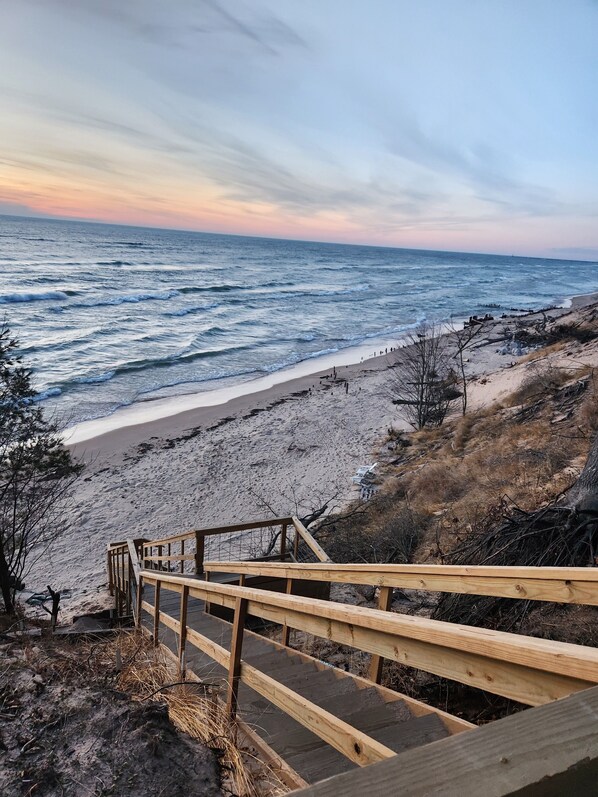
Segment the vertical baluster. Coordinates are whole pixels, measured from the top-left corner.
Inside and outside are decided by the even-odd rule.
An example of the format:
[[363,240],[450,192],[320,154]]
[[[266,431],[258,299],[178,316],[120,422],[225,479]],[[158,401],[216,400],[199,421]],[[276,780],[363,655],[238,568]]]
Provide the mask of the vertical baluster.
[[[285,622],[282,627],[281,642],[283,646],[288,646],[289,642],[290,628]],[[291,578],[287,578],[286,585],[286,594],[292,594],[293,585],[293,581]]]
[[230,717],[234,718],[236,714],[238,701],[238,689],[241,667],[241,658],[244,628],[247,610],[247,600],[242,598],[236,598],[235,611],[230,654],[228,680],[228,693],[227,697],[226,710]]
[[160,611],[160,593],[161,585],[160,581],[155,582],[154,605],[154,612],[153,635],[153,642],[156,647],[159,643],[159,633]]
[[180,606],[180,630],[178,652],[180,674],[182,679],[184,678],[184,661],[187,633],[187,611],[188,603],[189,587],[185,585],[182,588]]
[[[185,539],[181,540],[181,556],[185,555]],[[185,560],[181,558],[180,566],[180,570],[181,574],[184,574],[184,570]]]
[[203,534],[196,532],[196,541],[195,564],[195,570],[197,576],[201,576],[203,573],[204,551],[205,545],[205,539]]
[[[373,654],[371,658],[369,670],[369,679],[378,685],[381,681],[383,662],[383,657]],[[378,603],[378,609],[384,611],[388,611],[391,607],[393,591],[393,587],[381,587],[380,589]]]
[[280,543],[280,560],[284,561],[286,556],[287,538],[287,524],[283,523],[281,528]]
[[142,577],[140,574],[137,586],[137,590],[136,601],[137,605],[136,614],[136,627],[141,629],[142,623],[142,608],[143,592]]

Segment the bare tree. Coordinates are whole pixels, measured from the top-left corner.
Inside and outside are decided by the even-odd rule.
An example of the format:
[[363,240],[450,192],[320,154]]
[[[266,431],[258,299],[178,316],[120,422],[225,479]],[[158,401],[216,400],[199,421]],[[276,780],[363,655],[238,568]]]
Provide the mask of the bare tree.
[[43,556],[48,547],[64,530],[63,502],[74,479],[83,467],[74,462],[60,439],[57,426],[45,418],[42,408],[36,403],[37,394],[32,385],[32,372],[23,366],[17,352],[17,341],[11,337],[9,330],[5,324],[0,327],[0,586],[5,612],[14,612],[15,592],[22,586],[22,579],[34,561]]
[[398,405],[405,420],[415,429],[440,426],[443,422],[453,402],[461,395],[455,387],[457,380],[454,370],[451,366],[451,354],[447,345],[447,340],[436,325],[424,323],[408,336],[405,346],[398,349],[395,361],[391,367],[389,391],[394,404]]
[[468,400],[468,384],[465,353],[473,347],[483,328],[483,324],[470,324],[459,328],[454,324],[451,325],[451,336],[453,339],[455,350],[452,356],[457,364],[460,382],[462,409],[462,414],[466,415]]

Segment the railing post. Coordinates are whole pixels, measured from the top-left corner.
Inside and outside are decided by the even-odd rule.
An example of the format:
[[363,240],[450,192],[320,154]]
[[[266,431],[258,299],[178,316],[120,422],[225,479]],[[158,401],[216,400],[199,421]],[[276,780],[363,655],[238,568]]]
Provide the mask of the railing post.
[[[209,614],[210,612],[210,603],[208,598],[206,598],[204,605],[204,609],[205,613]],[[206,581],[210,581],[210,577],[211,575],[209,571],[204,574],[204,576]]]
[[133,611],[132,598],[133,596],[132,591],[132,587],[134,578],[133,573],[133,564],[130,557],[127,552],[126,559],[127,564],[128,562],[127,575],[127,590],[126,594],[127,598],[127,615],[131,615]]
[[[383,657],[376,654],[373,654],[371,658],[369,670],[369,679],[377,684],[380,684],[381,680],[383,664]],[[393,591],[393,587],[380,587],[378,603],[378,609],[384,611],[388,611],[391,607]]]
[[114,579],[113,570],[112,553],[110,549],[107,549],[107,563],[108,581],[108,585],[109,593],[112,597],[114,594]]
[[[286,622],[282,625],[281,644],[288,647],[289,641],[290,629]],[[293,585],[293,581],[291,578],[287,578],[286,585],[286,594],[292,594]]]
[[203,573],[204,551],[205,545],[205,536],[198,531],[196,534],[196,542],[195,563],[195,567],[196,575],[199,576]]
[[137,583],[136,606],[136,627],[141,629],[142,621],[142,605],[143,593],[142,576],[140,575]]
[[281,528],[280,545],[280,560],[283,562],[286,556],[287,536],[287,524],[283,523]]
[[[184,556],[185,552],[185,539],[181,540],[181,549],[180,547],[181,556]],[[184,559],[181,559],[180,564],[180,570],[181,574],[184,574],[184,567],[185,563]]]
[[154,598],[154,612],[153,635],[153,642],[156,647],[159,643],[160,601],[160,589],[161,585],[160,581],[156,581],[155,585]]
[[226,707],[226,712],[232,719],[236,715],[238,699],[238,688],[240,675],[243,634],[247,610],[247,600],[243,598],[237,598],[235,604],[235,611],[230,653],[228,680],[228,691]]
[[180,611],[179,622],[180,620],[180,628],[178,652],[180,678],[184,680],[184,670],[185,668],[184,661],[187,633],[187,612],[189,591],[189,587],[184,585],[181,592]]
[[298,561],[299,549],[300,536],[298,531],[296,527],[294,526],[293,526],[295,531],[294,538],[294,557],[295,561]]
[[162,570],[163,568],[163,558],[162,560],[163,553],[163,545],[158,545],[157,548],[157,556],[161,558],[156,562],[158,569]]

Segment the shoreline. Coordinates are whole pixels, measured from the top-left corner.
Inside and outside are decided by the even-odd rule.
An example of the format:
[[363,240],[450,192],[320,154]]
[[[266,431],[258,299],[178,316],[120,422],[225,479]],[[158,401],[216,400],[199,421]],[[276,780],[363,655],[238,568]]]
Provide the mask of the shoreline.
[[[386,367],[386,352],[401,345],[401,335],[392,339],[380,337],[315,358],[309,358],[271,373],[224,387],[147,400],[136,401],[105,416],[80,422],[66,429],[63,434],[67,446],[73,450],[90,449],[94,451],[116,444],[120,448],[146,437],[148,433],[165,434],[164,425],[170,425],[175,431],[184,429],[187,423],[198,425],[220,417],[226,407],[232,414],[246,408],[257,402],[273,400],[294,390],[303,390],[308,382],[311,384],[333,368],[348,369],[347,376],[355,376],[355,372],[367,364],[375,370]],[[534,309],[516,314],[512,312],[494,320],[506,323],[515,319],[545,312],[564,314],[592,303],[598,299],[598,292],[568,297],[559,307]],[[455,319],[456,324],[464,323],[461,319]],[[385,361],[384,367],[379,361]]]

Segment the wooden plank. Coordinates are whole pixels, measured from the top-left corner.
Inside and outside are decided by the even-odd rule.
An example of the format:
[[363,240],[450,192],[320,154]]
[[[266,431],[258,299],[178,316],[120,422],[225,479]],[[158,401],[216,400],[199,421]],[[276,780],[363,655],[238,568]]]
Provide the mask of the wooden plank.
[[205,537],[201,533],[197,532],[196,535],[196,547],[194,559],[195,559],[195,574],[198,576],[203,573],[203,568],[205,545]]
[[194,646],[209,656],[224,668],[228,670],[230,659],[230,654],[228,650],[189,626],[187,632],[187,641]]
[[184,659],[187,630],[187,614],[189,591],[189,586],[183,586],[180,599],[180,607],[179,614],[180,628],[178,652],[179,667],[183,676],[184,673]]
[[309,730],[325,741],[352,761],[363,766],[395,756],[393,751],[307,699],[249,664],[241,662],[241,680]]
[[131,539],[127,541],[127,547],[130,561],[134,577],[136,582],[139,583],[139,574],[141,570],[138,558],[137,549],[133,540]]
[[433,794],[448,797],[504,797],[515,794],[519,797],[559,797],[563,795],[588,795],[596,793],[598,777],[598,735],[595,730],[598,714],[598,687],[551,704],[519,713],[468,732],[401,753],[393,758],[363,770],[354,770],[323,781],[297,793],[297,797],[361,797],[365,795],[408,795],[412,797],[427,797]]
[[598,683],[598,649],[459,625],[365,608],[241,587],[205,582],[173,576],[166,577],[147,570],[147,581],[167,580],[169,587],[189,581],[190,595],[224,606],[233,606],[237,597],[247,597],[249,614],[357,648],[404,664],[481,688],[532,705],[550,701]]
[[196,558],[195,554],[182,554],[178,555],[176,554],[165,556],[167,555],[159,556],[145,556],[145,561],[192,561]]
[[[374,654],[371,659],[369,670],[369,677],[375,684],[380,684],[381,680],[383,665],[383,658],[378,655]],[[389,587],[381,587],[380,590],[378,602],[378,609],[382,611],[388,611],[391,607],[393,592],[393,588]]]
[[[241,734],[248,740],[250,745],[256,748],[259,752],[261,757],[271,766],[275,773],[285,785],[292,789],[304,788],[308,786],[307,782],[296,773],[256,732],[241,719],[237,716],[236,725]],[[165,645],[161,642],[160,647],[165,655],[176,662],[176,655]],[[201,678],[190,668],[187,673],[187,679],[196,681],[201,683],[205,680]],[[219,649],[225,656],[228,663],[228,652],[223,648]],[[212,644],[211,640],[203,639]],[[228,666],[227,662],[222,666]],[[217,695],[216,700],[220,702]]]
[[161,582],[157,581],[155,584],[154,601],[154,614],[153,635],[154,645],[158,646],[159,640],[159,622],[160,602]]
[[553,673],[542,662],[538,662],[536,666],[515,664],[509,660],[505,650],[503,658],[497,650],[492,658],[462,649],[455,650],[445,645],[362,627],[346,620],[333,620],[303,613],[281,610],[275,607],[249,602],[249,613],[280,624],[285,622],[293,628],[396,661],[405,665],[454,680],[531,705],[539,705],[589,687],[598,681],[598,674],[590,681]]
[[530,600],[540,600],[560,603],[598,605],[598,568],[558,568],[416,565],[304,564],[268,562],[205,562],[205,569],[214,572],[243,572],[247,575],[255,575],[362,585],[400,587],[412,589]]
[[[187,531],[179,534],[169,536],[156,540],[151,541],[151,545],[160,545],[195,538],[196,534],[200,533],[205,536],[230,533],[232,532],[243,531],[281,525],[283,523],[292,523],[292,518],[288,516],[286,517],[272,518],[214,527],[201,528]],[[119,545],[124,543],[118,543]]]
[[143,581],[140,575],[137,582],[136,605],[136,627],[139,628],[141,627],[142,613],[143,589]]
[[293,622],[300,623],[300,615],[341,622],[382,633],[429,642],[448,648],[473,652],[492,658],[503,659],[524,665],[585,680],[598,682],[598,649],[594,648],[487,629],[479,628],[356,606],[245,587],[201,581],[147,571],[144,575],[152,583],[159,579],[169,589],[176,589],[186,582],[190,587],[190,594],[203,599],[208,595],[211,601],[230,607],[232,598],[245,597],[251,602],[250,613],[265,619],[274,619],[273,609],[280,609],[277,615],[280,619],[274,621],[283,624],[285,611],[293,612]]
[[[281,638],[281,644],[286,647],[289,645],[290,630],[289,626],[285,623],[282,627]],[[286,594],[292,594],[293,587],[293,583],[292,579],[287,579],[286,584]]]
[[228,689],[226,707],[226,713],[233,719],[236,715],[238,700],[238,688],[241,671],[241,656],[244,630],[247,611],[247,602],[244,598],[238,597],[236,601],[230,653],[228,677]]
[[297,533],[299,533],[303,540],[321,562],[332,562],[330,558],[313,537],[297,517],[294,516],[291,521]]

